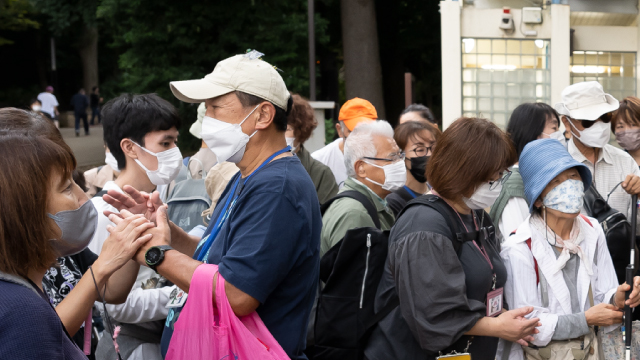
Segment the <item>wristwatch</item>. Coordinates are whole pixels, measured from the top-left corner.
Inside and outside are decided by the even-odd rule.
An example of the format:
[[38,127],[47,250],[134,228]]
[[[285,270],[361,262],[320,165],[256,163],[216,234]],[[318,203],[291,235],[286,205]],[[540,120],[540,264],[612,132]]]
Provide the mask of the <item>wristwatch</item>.
[[163,245],[161,246],[155,246],[148,249],[145,254],[145,261],[148,267],[157,272],[156,267],[161,264],[164,259],[164,253],[169,250],[175,250],[171,246],[167,245]]

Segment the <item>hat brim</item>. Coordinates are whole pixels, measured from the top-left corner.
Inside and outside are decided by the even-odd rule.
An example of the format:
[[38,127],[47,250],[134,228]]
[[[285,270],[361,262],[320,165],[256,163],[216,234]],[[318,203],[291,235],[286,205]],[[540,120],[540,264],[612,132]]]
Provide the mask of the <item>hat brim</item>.
[[556,109],[560,115],[567,115],[573,119],[580,120],[594,121],[601,117],[604,114],[617,110],[619,107],[619,101],[609,94],[605,94],[606,103],[595,104],[570,111],[563,103],[556,104]]
[[235,89],[218,85],[203,79],[198,79],[194,80],[187,80],[170,82],[170,88],[175,97],[184,102],[191,103],[199,103],[209,99],[224,95],[234,91]]
[[357,125],[361,123],[365,123],[374,122],[375,120],[370,118],[364,117],[357,117],[359,118],[354,118],[346,120],[341,120],[346,126],[349,130],[349,131],[353,131],[353,130]]

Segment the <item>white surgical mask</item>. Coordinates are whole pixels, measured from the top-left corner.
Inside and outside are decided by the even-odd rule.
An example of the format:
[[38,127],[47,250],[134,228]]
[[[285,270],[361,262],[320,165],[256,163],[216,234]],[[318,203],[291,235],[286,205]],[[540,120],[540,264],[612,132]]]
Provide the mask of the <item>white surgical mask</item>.
[[566,142],[566,140],[562,131],[558,130],[558,131],[548,134],[543,132],[542,134],[547,136],[549,138],[557,140],[561,142],[562,143]]
[[500,194],[502,187],[502,183],[498,184],[495,189],[491,190],[490,187],[492,186],[488,183],[482,183],[475,191],[470,198],[463,198],[463,200],[467,206],[471,209],[476,210],[488,208],[492,206]]
[[293,150],[294,148],[295,137],[285,137],[287,145],[291,147]]
[[385,180],[383,185],[367,177],[366,179],[372,183],[376,184],[380,186],[384,189],[390,191],[394,191],[404,186],[406,182],[406,170],[405,166],[404,161],[398,161],[389,165],[381,166],[365,161],[367,163],[375,167],[383,169],[385,176]]
[[105,157],[105,164],[110,166],[113,170],[118,171],[119,171],[119,169],[118,164],[116,159],[111,152],[106,152]]
[[33,104],[32,109],[34,112],[38,112],[41,111],[41,106],[39,105],[34,105]]
[[257,130],[250,136],[243,132],[241,126],[252,113],[260,106],[258,105],[238,124],[231,124],[206,116],[203,119],[201,136],[207,146],[216,156],[218,163],[228,161],[236,164],[242,160],[248,141],[257,131]]
[[569,122],[572,128],[576,130],[580,135],[576,135],[571,129],[571,133],[575,136],[585,145],[596,148],[602,148],[609,142],[610,138],[610,125],[601,121],[596,121],[592,126],[581,131],[578,130],[573,123],[573,122],[570,118]]
[[168,150],[157,153],[152,152],[136,143],[137,142],[132,142],[146,152],[156,157],[158,162],[158,170],[148,170],[137,158],[135,161],[146,173],[150,181],[155,185],[167,185],[177,177],[181,169],[183,159],[180,151],[177,146]]
[[584,185],[582,181],[572,179],[568,179],[551,190],[543,199],[543,204],[548,208],[569,214],[574,214],[579,213],[583,205],[584,189]]

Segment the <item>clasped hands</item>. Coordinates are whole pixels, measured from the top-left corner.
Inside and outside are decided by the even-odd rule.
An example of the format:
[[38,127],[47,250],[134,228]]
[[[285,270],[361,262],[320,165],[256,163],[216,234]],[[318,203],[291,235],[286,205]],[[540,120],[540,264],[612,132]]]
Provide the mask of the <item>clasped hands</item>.
[[109,190],[107,194],[103,195],[103,200],[118,209],[119,213],[115,213],[110,211],[104,211],[104,215],[117,225],[123,222],[129,222],[138,219],[145,218],[147,225],[144,232],[138,235],[146,241],[140,242],[140,246],[133,257],[134,260],[141,265],[146,265],[145,258],[145,253],[150,247],[171,244],[171,234],[167,212],[168,206],[161,201],[158,192],[148,193],[139,191],[128,185],[123,186],[124,194],[114,190]]

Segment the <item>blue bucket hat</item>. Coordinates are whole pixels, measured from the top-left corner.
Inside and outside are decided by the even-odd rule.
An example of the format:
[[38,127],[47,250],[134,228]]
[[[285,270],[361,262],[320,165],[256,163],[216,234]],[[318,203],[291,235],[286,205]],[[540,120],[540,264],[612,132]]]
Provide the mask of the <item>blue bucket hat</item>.
[[534,204],[545,188],[553,179],[564,171],[571,168],[576,168],[580,175],[584,184],[585,191],[590,187],[592,180],[592,175],[588,167],[575,160],[568,152],[566,148],[556,139],[540,139],[528,143],[524,148],[519,159],[519,170],[524,183],[525,197],[529,204],[529,211],[532,211]]

